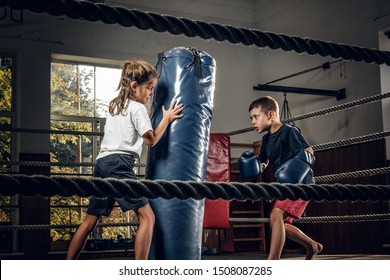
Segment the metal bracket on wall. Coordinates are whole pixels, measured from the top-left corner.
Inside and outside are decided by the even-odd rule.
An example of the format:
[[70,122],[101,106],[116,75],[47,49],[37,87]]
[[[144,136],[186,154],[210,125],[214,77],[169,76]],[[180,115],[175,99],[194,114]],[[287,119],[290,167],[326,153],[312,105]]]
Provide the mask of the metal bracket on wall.
[[[12,8],[10,8],[10,19],[14,22],[19,23],[23,23],[23,10],[18,11],[19,13],[19,18],[16,18],[14,14],[15,12],[16,11]],[[0,20],[3,20],[7,18],[7,12],[8,8],[7,7],[3,7],[4,12],[0,15]]]
[[264,91],[283,92],[302,94],[315,95],[328,96],[332,97],[336,97],[337,100],[341,100],[346,98],[346,90],[345,88],[338,90],[332,90],[314,89],[310,88],[290,87],[286,86],[268,85],[264,85],[260,84],[258,85],[253,87],[254,90]]
[[340,68],[343,59],[337,59],[339,60],[325,62],[321,65],[292,74],[269,82],[265,84],[259,84],[253,87],[254,90],[265,91],[271,91],[276,92],[305,94],[312,95],[316,95],[336,97],[337,100],[346,99],[346,92],[345,88],[338,90],[329,90],[306,88],[271,85],[270,84],[290,78],[311,72],[315,70],[322,70],[324,71],[330,69],[331,65],[335,63],[340,63]]

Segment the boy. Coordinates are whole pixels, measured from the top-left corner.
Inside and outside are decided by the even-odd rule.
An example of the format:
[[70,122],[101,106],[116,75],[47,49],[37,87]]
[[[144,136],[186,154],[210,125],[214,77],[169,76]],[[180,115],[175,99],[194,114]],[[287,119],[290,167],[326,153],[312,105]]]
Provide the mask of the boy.
[[[314,162],[313,150],[305,139],[295,127],[286,124],[282,124],[279,118],[279,106],[274,98],[267,96],[253,101],[249,107],[249,112],[252,125],[258,133],[267,132],[263,137],[259,158],[249,156],[245,152],[239,161],[240,172],[244,178],[255,177],[271,162],[276,170],[274,176],[279,183],[301,183],[310,184],[314,183],[313,173],[310,167]],[[313,259],[316,255],[322,251],[323,246],[306,235],[300,230],[291,224],[294,218],[300,218],[306,207],[309,202],[299,199],[295,201],[287,199],[283,201],[276,200],[275,204],[270,215],[271,237],[269,260],[280,259],[285,242],[286,237],[299,243],[305,247],[307,252],[306,257],[307,260]]]

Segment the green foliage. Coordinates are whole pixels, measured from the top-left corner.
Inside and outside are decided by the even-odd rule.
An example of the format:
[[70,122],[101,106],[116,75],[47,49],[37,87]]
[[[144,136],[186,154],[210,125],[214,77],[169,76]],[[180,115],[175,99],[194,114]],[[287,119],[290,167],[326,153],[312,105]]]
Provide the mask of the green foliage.
[[[11,133],[6,131],[0,131],[0,160],[3,161],[10,161],[11,159]],[[11,125],[11,118],[7,118],[3,117],[5,118],[0,118],[0,127],[5,128],[10,127]],[[0,172],[9,172],[10,170],[10,166],[8,165],[0,165]]]
[[[11,209],[9,208],[0,208],[0,222],[10,222],[10,213]],[[7,196],[0,195],[0,204],[1,206],[5,206],[10,204],[10,198],[11,197]]]
[[1,69],[0,67],[0,111],[11,111],[12,91],[12,72],[11,68],[5,68],[4,70],[3,66]]
[[[13,61],[12,58],[6,57],[0,57],[0,111],[6,112],[10,112],[12,107],[12,65]],[[0,131],[0,161],[11,161],[11,133],[4,131]],[[10,208],[0,208],[0,222],[10,222]],[[0,117],[0,127],[5,128],[11,127],[11,119],[7,117]],[[6,196],[0,195],[0,205],[4,206],[10,204],[10,197]],[[10,165],[0,165],[0,172],[10,172]]]
[[92,92],[94,74],[93,67],[81,67],[78,65],[59,63],[52,63],[51,70],[51,110],[52,114],[74,116],[83,116],[94,117],[94,102],[93,90]]
[[[13,61],[9,58],[0,57],[2,58],[0,59],[2,67],[0,67],[0,111],[6,112],[10,112],[12,107],[12,68],[10,64]],[[11,160],[11,136],[10,132],[0,131],[0,160],[7,161]],[[0,120],[0,126],[4,128],[9,128],[11,125],[11,118],[2,117]],[[0,166],[0,171],[9,171],[9,166]],[[6,67],[2,65],[8,65]]]

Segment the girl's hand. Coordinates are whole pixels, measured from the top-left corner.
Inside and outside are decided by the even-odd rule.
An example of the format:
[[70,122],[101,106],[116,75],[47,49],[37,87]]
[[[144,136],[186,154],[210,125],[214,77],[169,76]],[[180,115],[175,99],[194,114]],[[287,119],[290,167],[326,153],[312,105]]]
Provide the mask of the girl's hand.
[[179,114],[184,108],[185,107],[181,104],[180,104],[176,106],[177,101],[178,100],[174,99],[171,104],[169,108],[166,110],[163,104],[162,106],[163,118],[165,118],[171,123],[177,119],[182,118],[183,116],[183,114]]
[[169,108],[166,110],[164,106],[162,106],[163,115],[162,119],[158,125],[154,130],[150,130],[143,134],[142,136],[146,145],[152,146],[156,145],[160,140],[163,135],[169,124],[178,119],[183,117],[183,114],[179,114],[184,108],[182,104],[176,106],[177,101],[178,100],[174,99],[171,104]]

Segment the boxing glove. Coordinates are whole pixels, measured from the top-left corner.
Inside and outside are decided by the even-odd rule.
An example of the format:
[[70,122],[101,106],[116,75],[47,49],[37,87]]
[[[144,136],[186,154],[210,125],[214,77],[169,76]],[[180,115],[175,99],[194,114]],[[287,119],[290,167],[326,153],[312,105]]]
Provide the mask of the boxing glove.
[[262,170],[264,167],[257,156],[255,156],[254,152],[250,151],[245,151],[241,156],[238,161],[238,165],[240,173],[241,178],[246,179],[250,179],[259,176],[262,172]]
[[279,183],[290,183],[294,184],[302,182],[310,170],[315,161],[314,155],[309,152],[303,150],[298,152],[295,156],[281,165],[275,173],[276,181]]

